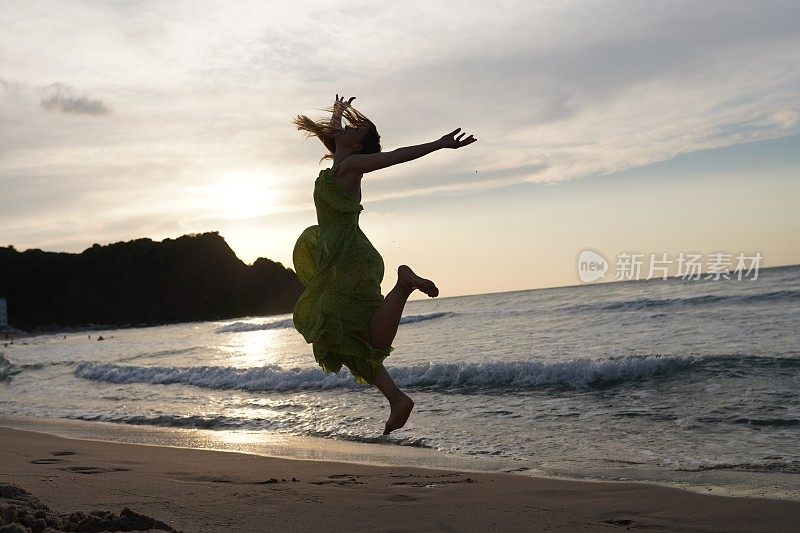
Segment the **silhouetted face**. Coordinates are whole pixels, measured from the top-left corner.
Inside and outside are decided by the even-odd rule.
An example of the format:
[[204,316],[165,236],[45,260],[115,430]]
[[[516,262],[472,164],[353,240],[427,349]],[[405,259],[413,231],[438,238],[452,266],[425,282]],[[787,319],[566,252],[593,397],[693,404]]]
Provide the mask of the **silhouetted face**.
[[343,130],[335,134],[334,137],[337,146],[347,146],[348,148],[352,148],[356,146],[363,146],[363,141],[365,137],[369,132],[369,128],[366,126],[355,127],[350,125],[346,125]]

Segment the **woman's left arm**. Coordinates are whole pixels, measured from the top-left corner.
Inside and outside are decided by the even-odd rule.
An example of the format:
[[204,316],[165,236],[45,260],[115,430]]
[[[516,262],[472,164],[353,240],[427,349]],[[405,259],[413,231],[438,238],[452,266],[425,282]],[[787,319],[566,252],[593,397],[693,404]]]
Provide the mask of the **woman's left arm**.
[[417,159],[440,149],[448,148],[455,149],[464,147],[478,140],[471,135],[463,139],[464,133],[456,135],[462,128],[458,128],[452,132],[443,136],[436,141],[417,145],[398,148],[389,152],[381,152],[370,154],[353,154],[347,157],[342,163],[342,171],[362,174]]

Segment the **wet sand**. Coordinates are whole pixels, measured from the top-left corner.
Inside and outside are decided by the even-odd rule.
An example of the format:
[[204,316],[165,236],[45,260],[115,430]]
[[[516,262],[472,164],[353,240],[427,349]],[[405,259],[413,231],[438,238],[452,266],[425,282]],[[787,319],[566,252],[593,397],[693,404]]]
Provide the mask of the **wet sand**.
[[326,530],[345,528],[375,531],[445,530],[608,530],[613,528],[721,531],[797,531],[800,502],[792,501],[706,495],[649,484],[571,481],[497,473],[473,472],[279,458],[232,452],[69,439],[49,434],[3,427],[0,431],[0,481],[24,489],[48,507],[51,516],[67,517],[71,513],[112,512],[105,519],[140,521],[189,532],[319,529]]

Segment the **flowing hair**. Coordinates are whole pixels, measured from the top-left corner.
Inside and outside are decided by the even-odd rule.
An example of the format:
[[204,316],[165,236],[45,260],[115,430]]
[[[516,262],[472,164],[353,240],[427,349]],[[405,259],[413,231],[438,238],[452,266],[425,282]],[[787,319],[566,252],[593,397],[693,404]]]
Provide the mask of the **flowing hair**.
[[[342,129],[329,118],[322,118],[315,121],[304,115],[298,115],[292,122],[298,129],[307,133],[306,138],[317,137],[324,145],[328,149],[329,153],[323,156],[320,161],[327,159],[333,159],[336,151],[336,144],[333,135]],[[344,119],[351,125],[357,127],[366,126],[368,131],[361,143],[362,149],[355,153],[367,154],[381,152],[380,136],[373,122],[352,106],[346,105],[342,114]],[[333,114],[334,110],[334,105],[320,110]]]

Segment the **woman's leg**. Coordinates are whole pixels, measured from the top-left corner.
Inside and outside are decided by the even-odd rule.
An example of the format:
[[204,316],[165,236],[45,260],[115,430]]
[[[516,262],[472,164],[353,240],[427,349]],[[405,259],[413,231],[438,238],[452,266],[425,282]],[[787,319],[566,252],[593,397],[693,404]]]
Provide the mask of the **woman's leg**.
[[432,281],[419,277],[406,265],[401,265],[398,269],[398,280],[395,286],[386,296],[380,307],[374,312],[371,318],[368,342],[374,347],[384,349],[389,347],[395,338],[404,307],[408,298],[416,288],[433,297],[438,296],[439,290]]
[[387,435],[392,431],[403,427],[408,419],[414,406],[414,402],[411,398],[401,391],[389,374],[385,367],[382,364],[374,380],[375,386],[380,390],[389,401],[391,410],[389,418],[386,423],[383,434]]
[[[407,265],[401,265],[398,269],[398,280],[394,288],[388,293],[380,307],[373,313],[370,323],[370,328],[365,338],[373,347],[385,349],[391,345],[395,338],[406,300],[415,289],[419,289],[431,296],[437,296],[439,291],[431,281],[417,276]],[[374,384],[390,402],[391,412],[389,419],[386,424],[384,436],[394,430],[403,427],[409,417],[414,405],[413,400],[402,392],[391,377],[385,367],[382,365],[375,379]]]
[[406,286],[399,278],[397,283],[385,297],[381,305],[373,314],[370,320],[369,339],[370,344],[375,348],[384,349],[388,348],[392,344],[397,332],[404,307],[414,288]]

